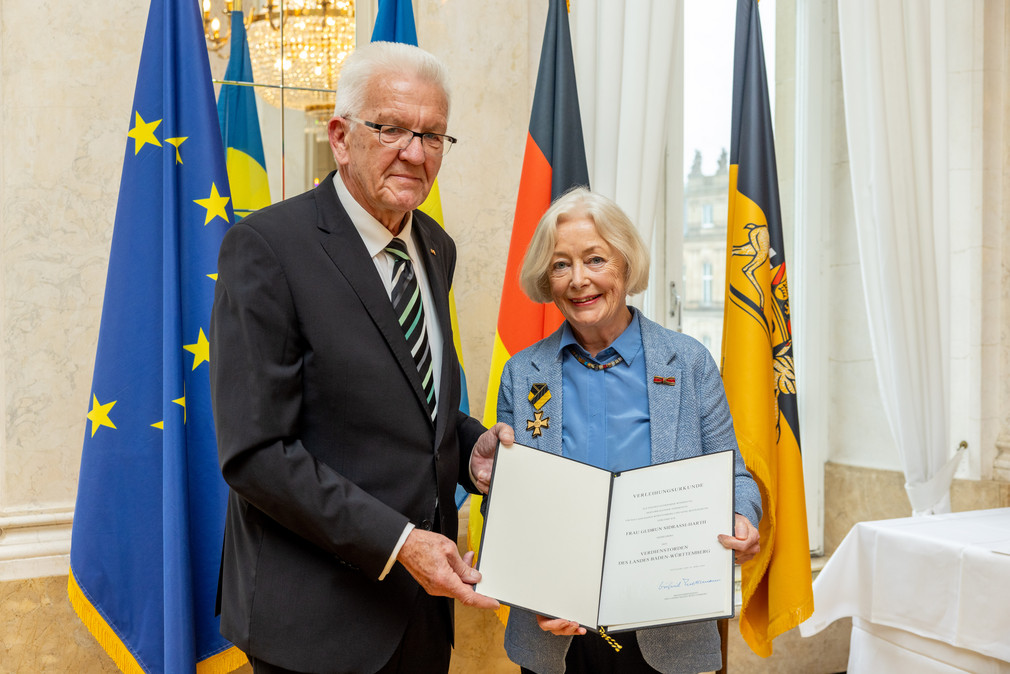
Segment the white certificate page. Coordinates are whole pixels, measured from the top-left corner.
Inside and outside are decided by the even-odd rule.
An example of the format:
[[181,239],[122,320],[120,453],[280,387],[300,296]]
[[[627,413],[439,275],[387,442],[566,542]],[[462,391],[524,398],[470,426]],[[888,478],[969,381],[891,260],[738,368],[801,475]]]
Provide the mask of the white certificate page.
[[477,566],[482,578],[475,591],[507,604],[523,608],[545,616],[577,621],[583,625],[596,627],[597,621],[611,473],[573,460],[521,445],[498,446]]
[[733,533],[733,451],[725,451],[623,472],[614,478],[598,623],[613,631],[670,623],[730,616],[733,609],[733,553],[718,542],[717,535]]

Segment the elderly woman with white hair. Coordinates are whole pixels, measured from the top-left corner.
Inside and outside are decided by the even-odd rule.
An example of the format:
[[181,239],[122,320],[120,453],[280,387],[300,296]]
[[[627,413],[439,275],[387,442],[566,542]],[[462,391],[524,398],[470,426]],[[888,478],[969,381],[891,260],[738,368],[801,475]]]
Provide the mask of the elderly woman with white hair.
[[[514,355],[504,367],[497,406],[498,420],[516,428],[516,442],[615,472],[732,448],[735,454],[734,533],[718,537],[724,547],[734,550],[737,563],[749,560],[759,551],[760,494],[739,453],[728,405],[716,363],[703,345],[692,338],[660,326],[626,303],[626,295],[641,293],[648,283],[649,253],[631,220],[612,200],[583,188],[575,188],[557,199],[539,221],[519,272],[522,289],[534,302],[553,302],[566,320],[555,333]],[[512,607],[504,640],[508,656],[526,672],[549,674],[668,672],[704,672],[721,668],[720,640],[715,620],[645,629],[609,636],[621,644],[621,651],[573,621],[549,618]],[[521,422],[533,413],[530,391],[534,386],[554,392],[544,408],[551,424],[535,426],[532,433],[523,433]]]

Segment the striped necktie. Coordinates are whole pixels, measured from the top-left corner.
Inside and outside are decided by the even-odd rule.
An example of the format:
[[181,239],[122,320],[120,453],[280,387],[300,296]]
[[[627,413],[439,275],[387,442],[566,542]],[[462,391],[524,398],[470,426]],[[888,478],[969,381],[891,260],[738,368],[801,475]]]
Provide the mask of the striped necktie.
[[394,258],[391,298],[392,304],[422,380],[422,384],[431,419],[434,421],[436,408],[432,356],[426,332],[423,305],[420,291],[404,241],[394,237],[384,250]]

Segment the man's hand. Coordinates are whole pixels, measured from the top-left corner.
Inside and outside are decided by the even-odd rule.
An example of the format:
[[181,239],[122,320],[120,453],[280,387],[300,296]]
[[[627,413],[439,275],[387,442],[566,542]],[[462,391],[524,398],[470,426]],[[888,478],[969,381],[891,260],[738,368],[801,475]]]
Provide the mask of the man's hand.
[[748,519],[739,513],[735,513],[735,519],[734,536],[719,535],[718,540],[725,548],[735,550],[735,562],[740,565],[750,560],[760,552],[759,532],[753,526]]
[[481,492],[486,494],[489,490],[495,452],[500,442],[506,445],[514,444],[514,430],[505,423],[497,423],[490,429],[482,434],[478,439],[473,448],[470,459],[470,472],[475,485]]
[[456,545],[446,537],[439,534],[414,528],[409,534],[398,554],[397,559],[416,580],[429,595],[455,598],[465,605],[477,608],[494,609],[499,608],[499,603],[493,599],[477,593],[470,586],[480,581],[481,574],[471,567],[474,554],[471,550],[461,559]]

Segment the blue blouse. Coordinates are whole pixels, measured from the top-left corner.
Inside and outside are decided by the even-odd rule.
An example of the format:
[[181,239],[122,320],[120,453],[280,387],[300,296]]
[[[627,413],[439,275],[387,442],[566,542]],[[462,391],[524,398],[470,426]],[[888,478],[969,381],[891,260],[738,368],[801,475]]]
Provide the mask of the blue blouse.
[[[649,406],[639,312],[632,310],[632,321],[622,334],[609,346],[592,358],[576,341],[571,327],[565,323],[561,337],[560,354],[562,358],[563,404],[562,452],[564,456],[615,472],[651,464],[651,450]],[[598,370],[584,366],[567,349],[571,344],[585,360],[602,365],[620,356],[624,361],[610,368]]]

